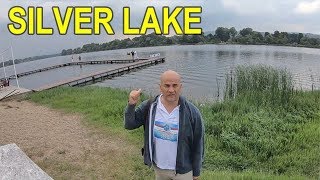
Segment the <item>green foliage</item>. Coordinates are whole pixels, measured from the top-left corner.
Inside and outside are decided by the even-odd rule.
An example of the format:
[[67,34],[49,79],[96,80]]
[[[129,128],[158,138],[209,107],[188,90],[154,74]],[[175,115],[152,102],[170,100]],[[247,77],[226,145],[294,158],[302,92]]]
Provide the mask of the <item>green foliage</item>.
[[241,36],[245,37],[246,36],[252,34],[253,30],[252,28],[245,28],[241,30],[239,31],[241,32],[239,32]]
[[238,171],[259,171],[268,172],[276,174],[299,175],[314,177],[319,177],[320,161],[320,91],[308,92],[293,91],[292,77],[287,71],[283,70],[272,69],[271,67],[259,66],[246,67],[241,66],[236,69],[236,72],[228,77],[225,94],[226,100],[221,103],[217,103],[201,107],[201,110],[206,121],[206,157],[205,161],[206,168],[214,170],[219,169],[228,169]]
[[272,103],[272,105],[280,104],[283,105],[288,105],[293,95],[293,79],[291,74],[285,70],[281,69],[275,69],[269,66],[259,65],[254,66],[238,66],[235,73],[230,73],[227,77],[225,98],[233,98],[238,95],[243,94],[248,98],[252,98],[252,101],[257,103],[258,107],[263,102],[259,101],[264,98],[259,97],[262,96],[269,100],[263,103]]
[[[205,155],[204,172],[201,179],[307,179],[319,177],[320,159],[320,92],[296,92],[291,96],[289,102],[283,104],[280,100],[273,102],[271,92],[275,89],[264,85],[265,82],[278,83],[282,82],[283,74],[268,68],[261,68],[267,76],[255,84],[245,83],[251,87],[246,87],[240,83],[242,90],[234,95],[234,98],[230,98],[221,103],[207,104],[199,107],[204,119],[206,131],[205,140]],[[97,123],[120,136],[124,136],[132,143],[137,145],[137,152],[142,144],[142,129],[131,131],[125,131],[123,127],[123,111],[127,102],[128,92],[117,89],[93,87],[86,87],[82,88],[58,88],[32,94],[28,97],[33,101],[69,111],[84,114],[89,121]],[[143,165],[141,157],[138,152],[136,156],[128,159],[128,168],[134,169],[133,179],[145,178],[152,179],[153,175],[152,171]],[[247,73],[244,80],[253,79],[248,77],[251,73],[256,78],[261,78],[262,74],[252,67],[252,72],[238,71],[234,73]],[[273,86],[277,87],[281,98],[281,90],[289,86]],[[269,80],[276,76],[280,82]],[[144,96],[142,100],[148,98]]]
[[225,42],[229,40],[230,36],[230,30],[227,28],[222,27],[218,27],[215,32],[216,36],[222,41]]
[[201,177],[201,179],[216,180],[306,180],[310,179],[302,176],[296,176],[276,175],[268,174],[246,171],[240,173],[228,171],[205,171]]
[[62,50],[61,55],[78,54],[88,52],[101,51],[117,49],[121,49],[138,47],[157,46],[163,46],[175,44],[182,44],[180,45],[191,44],[218,43],[225,42],[229,43],[250,44],[268,44],[281,45],[300,46],[320,48],[320,40],[315,38],[310,38],[305,36],[301,33],[297,34],[284,32],[275,31],[272,35],[268,32],[263,33],[255,31],[251,28],[245,28],[239,31],[239,34],[234,27],[228,28],[223,27],[219,27],[215,30],[215,34],[202,35],[184,35],[168,37],[161,35],[157,35],[154,33],[139,36],[132,39],[128,38],[122,40],[116,39],[112,41],[100,44],[94,43],[86,44],[81,47],[73,49]]
[[[82,48],[70,49],[66,50],[62,50],[61,55],[66,55],[83,53],[88,52],[100,51],[118,49],[122,49],[135,47],[139,47],[156,46],[169,45],[173,44],[173,40],[164,36],[160,35],[156,35],[155,33],[150,33],[152,34],[145,35],[139,36],[141,37],[136,37],[132,39],[128,38],[122,40],[116,39],[112,41],[100,44],[95,43],[87,44],[83,45]],[[202,40],[194,40],[192,42],[199,42]]]
[[127,96],[126,92],[115,89],[105,88],[88,87],[82,88],[64,88],[57,88],[47,91],[45,91],[30,95],[31,100],[41,103],[50,105],[54,108],[60,108],[66,110],[66,111],[83,113],[84,114],[93,121],[96,121],[109,126],[113,128],[115,127],[119,127],[124,123],[120,120],[122,119],[123,110],[126,105],[127,100]]
[[[60,56],[60,54],[52,54],[50,55],[42,55],[30,57],[25,58],[21,59],[15,59],[15,64],[17,64],[31,61],[35,61],[41,59],[49,58],[53,57]],[[11,60],[7,60],[9,61],[5,61],[4,64],[0,63],[0,68],[3,67],[3,64],[6,68],[6,66],[10,66],[13,65],[13,61]]]

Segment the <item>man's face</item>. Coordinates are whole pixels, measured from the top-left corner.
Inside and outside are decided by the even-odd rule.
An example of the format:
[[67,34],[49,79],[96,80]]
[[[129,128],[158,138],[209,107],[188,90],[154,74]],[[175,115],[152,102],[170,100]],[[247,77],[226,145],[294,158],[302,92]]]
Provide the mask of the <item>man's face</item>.
[[175,75],[170,74],[168,75],[163,77],[160,84],[160,90],[163,95],[164,100],[170,103],[174,102],[178,100],[181,93],[182,85],[180,79],[180,77]]

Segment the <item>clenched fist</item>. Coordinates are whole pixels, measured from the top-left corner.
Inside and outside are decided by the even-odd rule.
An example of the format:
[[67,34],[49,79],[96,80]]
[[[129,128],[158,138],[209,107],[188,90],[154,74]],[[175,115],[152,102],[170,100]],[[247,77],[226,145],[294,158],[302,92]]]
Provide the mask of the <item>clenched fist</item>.
[[137,103],[139,100],[141,93],[141,89],[137,90],[132,90],[129,95],[129,101],[128,101],[130,105],[137,104]]

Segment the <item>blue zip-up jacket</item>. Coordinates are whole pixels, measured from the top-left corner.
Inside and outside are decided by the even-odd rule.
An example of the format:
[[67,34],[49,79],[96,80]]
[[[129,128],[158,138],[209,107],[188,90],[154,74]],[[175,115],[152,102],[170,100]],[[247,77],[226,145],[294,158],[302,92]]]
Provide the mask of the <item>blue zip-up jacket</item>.
[[[184,174],[192,171],[194,176],[200,176],[200,171],[202,166],[204,153],[204,127],[201,115],[199,110],[191,103],[184,98],[185,97],[180,96],[179,101],[179,121],[178,144],[177,148],[176,169],[176,173],[180,174]],[[124,123],[125,128],[130,130],[138,128],[143,125],[145,127],[144,134],[144,163],[150,167],[153,164],[152,155],[154,151],[153,138],[153,129],[156,109],[159,95],[150,102],[147,100],[143,102],[135,109],[135,105],[128,105],[125,110]]]

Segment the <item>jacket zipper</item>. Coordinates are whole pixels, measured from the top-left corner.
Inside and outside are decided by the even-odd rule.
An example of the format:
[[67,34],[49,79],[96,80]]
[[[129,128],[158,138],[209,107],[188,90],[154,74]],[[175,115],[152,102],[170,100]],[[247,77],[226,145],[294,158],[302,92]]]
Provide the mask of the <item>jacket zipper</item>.
[[150,107],[149,116],[149,153],[151,164],[151,166],[153,166],[153,162],[152,157],[153,159],[152,155],[153,157],[152,144],[153,128],[153,109],[154,103],[152,103]]

